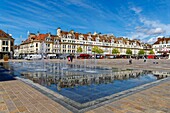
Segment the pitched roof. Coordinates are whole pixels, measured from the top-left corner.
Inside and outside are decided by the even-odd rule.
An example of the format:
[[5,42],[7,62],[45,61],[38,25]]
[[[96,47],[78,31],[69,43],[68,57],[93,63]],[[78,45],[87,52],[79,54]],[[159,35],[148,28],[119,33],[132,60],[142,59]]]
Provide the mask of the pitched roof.
[[9,38],[13,39],[12,36],[11,36],[7,33],[6,33],[2,30],[0,28],[0,38]]
[[169,40],[170,42],[170,37],[168,38],[162,37],[164,38],[158,38],[157,41],[152,45],[156,44],[159,44],[165,41],[166,41],[167,44]]
[[29,39],[26,39],[26,40],[22,42],[22,44],[29,43],[33,40],[41,41],[45,41],[45,38],[49,36],[49,34],[39,34],[37,35],[31,35],[27,38]]

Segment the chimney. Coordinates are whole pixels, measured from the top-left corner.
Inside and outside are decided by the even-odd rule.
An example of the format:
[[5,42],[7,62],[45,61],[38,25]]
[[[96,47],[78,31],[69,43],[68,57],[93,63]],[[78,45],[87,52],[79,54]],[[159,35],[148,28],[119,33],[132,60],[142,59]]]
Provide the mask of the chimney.
[[51,36],[51,32],[49,32],[48,34],[49,38]]
[[59,28],[61,27],[57,28],[57,35],[60,36],[61,36],[61,28]]
[[96,33],[95,31],[93,35],[97,35],[97,31]]
[[39,36],[40,32],[38,30],[37,32],[37,36]]
[[88,32],[88,35],[91,35],[91,32]]
[[74,34],[74,30],[70,30],[70,33],[73,34]]

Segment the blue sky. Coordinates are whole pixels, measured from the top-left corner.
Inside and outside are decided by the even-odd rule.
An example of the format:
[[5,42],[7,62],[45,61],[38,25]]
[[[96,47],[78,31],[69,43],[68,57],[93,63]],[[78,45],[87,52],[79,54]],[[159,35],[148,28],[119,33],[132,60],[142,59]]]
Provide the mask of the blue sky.
[[16,39],[15,43],[18,44],[23,40],[27,38],[27,31],[34,33],[40,30],[40,33],[44,33],[51,32],[52,34],[56,34],[56,30],[59,26],[62,30],[69,31],[72,29],[77,32],[85,33],[90,32],[100,32],[103,34],[113,34],[117,37],[121,36],[126,37],[132,39],[139,39],[144,42],[153,43],[156,39],[156,37],[161,36],[170,36],[170,0],[0,0],[0,29],[1,29],[10,34]]

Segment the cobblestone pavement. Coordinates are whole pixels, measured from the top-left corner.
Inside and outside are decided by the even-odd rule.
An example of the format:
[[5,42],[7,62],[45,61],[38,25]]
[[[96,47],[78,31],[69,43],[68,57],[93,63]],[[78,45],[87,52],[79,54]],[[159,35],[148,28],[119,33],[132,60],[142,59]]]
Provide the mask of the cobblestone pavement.
[[111,112],[118,113],[170,113],[170,83],[168,80],[168,82],[160,84],[160,85],[153,87],[129,96],[105,105],[89,111],[86,113],[113,113]]
[[38,113],[69,113],[72,112],[68,110],[59,104],[52,100],[47,97],[31,87],[22,82],[18,80],[12,80],[14,81],[10,81],[0,82],[0,113]]
[[[12,81],[6,81],[0,82],[0,113],[21,113],[19,112],[26,113],[69,113],[72,112],[68,110],[63,106],[57,103],[52,100],[26,84],[18,80],[14,80]],[[122,113],[170,113],[170,82],[168,81],[167,81],[151,88],[144,90],[126,97],[121,99],[105,105],[94,109],[86,112],[89,113]],[[169,63],[170,65],[170,60],[149,60],[145,63],[141,60],[133,60],[133,62],[130,66],[128,63],[128,59],[124,59],[126,60],[103,60],[97,61],[97,65],[100,66],[114,67],[125,68],[134,68],[158,70],[169,70],[170,68]],[[74,60],[74,64],[75,63],[83,64],[85,60]],[[92,65],[95,63],[91,60],[87,60],[86,63]],[[50,60],[52,61],[61,62],[60,60]],[[158,62],[158,64],[153,64],[153,62]]]
[[[74,58],[73,63],[82,65],[87,64],[87,65],[100,66],[108,67],[123,68],[133,68],[140,69],[157,70],[170,70],[170,65],[169,67],[170,61],[170,59],[147,59],[145,63],[143,59],[135,60],[137,59],[133,59],[132,61],[132,64],[129,64],[129,59],[95,59],[97,60],[93,59],[85,59],[87,60],[81,59],[75,59]],[[45,59],[45,61],[58,62],[64,62],[62,61],[69,63],[71,63],[66,60],[52,59]],[[8,61],[13,61],[17,62],[19,61],[23,62],[21,61],[27,61],[25,60],[10,60]],[[3,60],[0,60],[0,62],[3,62]],[[156,62],[159,64],[154,64]],[[28,62],[30,62],[29,60]]]

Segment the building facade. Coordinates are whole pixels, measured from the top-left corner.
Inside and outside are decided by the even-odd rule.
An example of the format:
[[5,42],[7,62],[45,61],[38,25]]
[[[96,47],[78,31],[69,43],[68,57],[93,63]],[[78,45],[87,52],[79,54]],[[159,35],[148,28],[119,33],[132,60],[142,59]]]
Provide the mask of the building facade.
[[13,56],[14,50],[14,38],[11,37],[13,36],[9,34],[4,32],[5,31],[0,30],[0,59],[2,59],[5,54],[8,54],[10,58]]
[[20,49],[19,51],[21,55],[34,54],[42,53],[42,47],[45,47],[44,53],[49,54],[47,55],[54,54],[68,54],[72,53],[76,54],[77,52],[77,48],[80,47],[82,48],[82,53],[93,54],[92,49],[95,46],[97,46],[104,51],[103,55],[112,54],[112,49],[117,48],[119,51],[121,56],[122,55],[126,55],[126,51],[127,49],[131,49],[133,55],[137,55],[139,51],[139,50],[143,50],[148,54],[151,49],[151,46],[147,44],[140,42],[140,40],[130,40],[126,38],[120,37],[117,38],[113,35],[104,35],[95,33],[93,34],[89,32],[90,33],[85,34],[79,33],[72,30],[68,32],[61,30],[61,28],[58,28],[57,30],[57,34],[55,35],[51,35],[50,33],[44,34],[36,33],[38,34],[32,34],[34,33],[29,34],[28,39],[22,42],[21,46],[20,44]]
[[39,32],[36,34],[30,33],[28,37],[28,39],[27,39],[20,44],[19,47],[20,45],[19,49],[20,57],[23,56],[27,56],[29,54],[46,54],[50,55],[58,53],[60,53],[60,49],[58,37],[55,35],[51,35],[50,33],[44,34],[40,34]]
[[143,50],[147,53],[145,54],[149,54],[149,51],[153,48],[151,48],[152,46],[148,44],[143,44],[145,43],[140,42],[140,40],[130,40],[126,38],[120,37],[117,38],[113,35],[103,35],[95,33],[93,34],[90,33],[84,34],[79,33],[75,32],[72,30],[69,32],[62,31],[59,27],[57,30],[57,36],[59,37],[60,41],[61,49],[61,53],[77,53],[77,48],[80,47],[81,47],[83,51],[82,53],[93,54],[92,49],[95,46],[97,46],[103,50],[105,55],[108,54],[112,54],[112,50],[115,48],[119,49],[120,55],[126,55],[126,51],[127,49],[131,49],[133,55],[137,55],[140,50]]
[[161,37],[157,38],[157,41],[152,45],[153,51],[154,51],[156,55],[160,55],[164,54],[165,55],[169,53],[170,51],[170,37],[168,38],[164,37],[160,38]]

